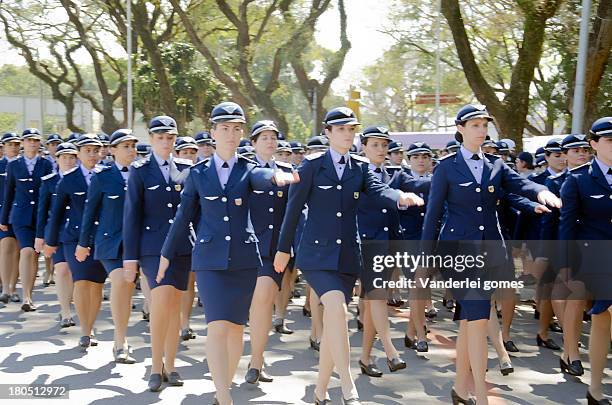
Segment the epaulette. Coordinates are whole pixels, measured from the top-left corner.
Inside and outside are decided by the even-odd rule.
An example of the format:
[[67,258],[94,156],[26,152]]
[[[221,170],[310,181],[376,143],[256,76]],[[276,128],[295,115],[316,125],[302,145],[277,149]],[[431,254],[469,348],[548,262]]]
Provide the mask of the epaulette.
[[192,160],[186,159],[181,158],[173,157],[173,161],[176,163],[185,165],[192,166],[193,164]]
[[568,170],[571,172],[578,171],[580,169],[587,168],[591,166],[591,161],[590,161],[586,163],[577,167]]
[[326,152],[318,152],[316,153],[310,154],[306,156],[305,155],[305,159],[310,160],[314,160],[319,158],[323,156]]
[[57,175],[57,172],[53,172],[49,174],[42,177],[41,178],[42,181],[48,180],[48,179],[52,178]]
[[456,156],[457,152],[454,152],[450,153],[440,158],[438,158],[439,163],[440,162],[447,159],[452,156]]
[[151,156],[152,155],[148,155],[143,158],[139,160],[132,163],[131,166],[133,166],[135,168],[139,168],[150,162]]
[[566,175],[566,173],[567,172],[563,171],[562,172],[552,175],[547,178],[552,179],[557,179],[562,177]]
[[240,154],[238,154],[237,157],[239,159],[243,159],[247,161],[247,163],[251,163],[256,165],[259,166],[259,163],[256,161],[248,158]]
[[111,168],[111,166],[101,165],[96,165],[93,171],[95,173],[99,173],[105,170],[107,170]]
[[276,160],[274,161],[276,165],[281,167],[289,169],[293,169],[294,168],[292,164]]
[[495,154],[484,153],[484,156],[488,158],[491,162],[492,161],[499,159],[499,156],[493,155]]
[[195,168],[203,164],[205,164],[210,161],[211,158],[210,157],[199,161],[191,166],[191,169]]
[[356,160],[366,163],[370,164],[370,160],[368,158],[353,154],[349,154],[350,156]]
[[72,168],[67,171],[63,174],[65,176],[74,172],[78,169],[79,169],[79,166],[76,166]]

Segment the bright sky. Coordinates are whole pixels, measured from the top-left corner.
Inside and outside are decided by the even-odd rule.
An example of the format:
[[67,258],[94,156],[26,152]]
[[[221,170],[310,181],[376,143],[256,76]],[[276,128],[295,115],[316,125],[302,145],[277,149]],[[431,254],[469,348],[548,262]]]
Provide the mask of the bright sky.
[[[332,85],[334,91],[339,94],[346,92],[351,84],[357,84],[362,78],[362,69],[371,64],[392,44],[389,36],[378,32],[381,28],[387,28],[388,21],[387,17],[394,0],[346,0],[345,5],[347,13],[348,27],[347,25],[348,36],[352,46],[346,57],[344,65],[339,77]],[[335,50],[340,49],[339,33],[340,29],[339,22],[339,13],[336,6],[322,15],[318,22],[316,39],[324,47]],[[331,3],[337,5],[337,1]]]

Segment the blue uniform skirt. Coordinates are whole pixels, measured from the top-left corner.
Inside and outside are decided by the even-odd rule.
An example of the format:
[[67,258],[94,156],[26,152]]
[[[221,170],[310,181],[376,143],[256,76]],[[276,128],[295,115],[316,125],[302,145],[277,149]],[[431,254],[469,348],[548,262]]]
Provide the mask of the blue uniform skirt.
[[8,230],[5,232],[0,230],[0,240],[4,239],[2,238],[10,237],[15,238],[16,236],[13,230],[12,225],[8,224]]
[[191,270],[191,254],[187,255],[177,256],[171,260],[168,268],[161,283],[157,283],[156,279],[159,267],[160,256],[147,256],[141,257],[139,261],[141,268],[147,279],[147,281],[151,289],[155,288],[161,285],[170,285],[181,291],[186,291],[188,286],[189,274]]
[[66,262],[63,245],[64,244],[60,243],[57,248],[56,252],[52,255],[52,261],[53,265]]
[[100,261],[108,275],[114,270],[118,268],[122,268],[123,266],[123,261],[120,259],[101,259]]
[[222,320],[231,322],[238,325],[245,325],[248,319],[249,311],[258,275],[258,271],[255,267],[251,269],[237,270],[224,270],[196,271],[196,277],[198,290],[202,301],[206,323]]
[[[267,276],[273,279],[277,285],[279,290],[281,289],[282,281],[284,273],[277,273],[274,269],[273,264],[273,260],[269,258],[262,257],[262,266],[258,268],[257,273],[257,277]],[[291,267],[287,267],[289,268],[284,271],[286,272]]]
[[351,301],[353,289],[356,281],[358,277],[358,273],[342,273],[337,270],[301,270],[310,287],[314,289],[319,298],[327,292],[337,290],[343,293],[347,304]]
[[592,308],[587,312],[592,315],[597,315],[607,311],[608,309],[612,304],[612,300],[594,300],[593,303]]
[[85,280],[98,283],[104,283],[106,279],[107,275],[101,263],[97,260],[93,259],[93,247],[91,253],[84,262],[78,262],[75,257],[76,243],[64,243],[63,248],[66,261],[68,264],[74,282]]
[[21,226],[13,226],[13,231],[19,244],[20,250],[27,247],[34,248],[35,232],[35,228],[30,226],[25,225],[25,226],[19,225]]

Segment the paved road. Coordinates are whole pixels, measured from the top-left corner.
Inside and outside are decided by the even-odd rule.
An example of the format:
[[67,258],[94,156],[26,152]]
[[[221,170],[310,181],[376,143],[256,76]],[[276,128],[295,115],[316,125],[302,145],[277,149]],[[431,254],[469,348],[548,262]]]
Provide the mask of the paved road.
[[[38,279],[34,297],[40,308],[34,313],[22,313],[16,303],[0,309],[0,382],[6,384],[29,383],[70,385],[70,399],[44,400],[45,405],[54,403],[95,404],[211,404],[214,388],[205,360],[206,329],[201,308],[194,309],[193,325],[198,338],[181,345],[177,360],[177,367],[186,384],[181,388],[166,388],[160,393],[147,392],[147,379],[150,369],[150,337],[147,323],[142,321],[139,310],[143,300],[141,293],[134,298],[137,308],[130,319],[129,340],[138,363],[133,365],[115,365],[111,355],[113,331],[109,303],[105,301],[96,325],[100,345],[83,354],[76,347],[80,335],[78,327],[60,329],[56,320],[59,309],[53,287],[42,288]],[[450,404],[449,394],[454,373],[453,356],[455,325],[448,310],[441,310],[436,322],[430,324],[430,352],[423,356],[403,349],[403,338],[407,309],[392,316],[392,330],[395,344],[408,364],[407,369],[393,374],[386,372],[383,378],[372,379],[359,375],[355,381],[362,399],[366,404]],[[520,304],[513,325],[514,340],[522,351],[512,358],[516,373],[506,377],[501,376],[494,351],[490,348],[488,380],[493,404],[584,404],[586,387],[590,374],[586,349],[581,353],[586,372],[580,379],[563,376],[559,370],[558,355],[546,349],[539,350],[535,344],[535,323],[530,305]],[[288,325],[297,332],[290,336],[271,335],[267,356],[268,372],[275,377],[274,383],[262,383],[256,386],[245,384],[243,378],[248,362],[247,355],[242,358],[233,390],[235,404],[298,404],[311,403],[316,375],[317,357],[312,350],[307,349],[309,321],[301,313],[302,298],[291,303]],[[355,323],[350,321],[353,370],[356,376],[361,334],[356,332]],[[333,379],[329,390],[333,403],[339,403],[341,394],[338,379]],[[381,344],[377,341],[374,352],[381,370],[385,371],[384,356]],[[607,394],[612,394],[611,379],[609,375],[606,379]],[[44,401],[22,400],[13,403],[38,403]],[[588,343],[586,323],[583,343]],[[250,350],[247,333],[245,355]],[[553,334],[557,342],[561,343],[561,336]],[[355,312],[355,302],[350,309]]]

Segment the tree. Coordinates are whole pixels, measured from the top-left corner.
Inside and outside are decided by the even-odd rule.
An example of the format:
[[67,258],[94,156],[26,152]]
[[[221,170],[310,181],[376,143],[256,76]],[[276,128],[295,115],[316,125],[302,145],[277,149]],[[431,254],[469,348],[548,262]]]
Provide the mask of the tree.
[[547,21],[556,14],[562,0],[544,0],[536,1],[516,0],[516,4],[521,12],[523,17],[521,42],[518,48],[518,55],[514,64],[508,89],[500,101],[495,90],[484,76],[476,60],[465,26],[458,0],[441,0],[441,11],[449,25],[452,33],[457,53],[467,80],[479,101],[486,105],[495,117],[501,133],[516,142],[518,148],[522,148],[522,137],[529,108],[530,86],[533,80],[535,67],[538,67],[542,53]]
[[[339,55],[324,61],[327,72],[326,78],[319,84],[307,76],[309,67],[299,60],[311,42],[316,21],[330,6],[331,0],[314,0],[307,2],[292,0],[277,0],[261,1],[245,0],[236,2],[236,7],[224,0],[216,0],[214,4],[196,0],[184,4],[177,0],[169,0],[180,19],[190,41],[205,59],[216,77],[230,92],[234,100],[256,114],[276,121],[283,132],[288,133],[290,120],[275,101],[274,96],[281,86],[281,74],[286,71],[288,63],[292,63],[303,93],[307,94],[310,88],[317,88],[317,97],[323,99],[329,90],[329,84],[338,74],[344,59],[342,55],[350,44],[346,40]],[[339,5],[343,11],[344,4],[341,0]]]

